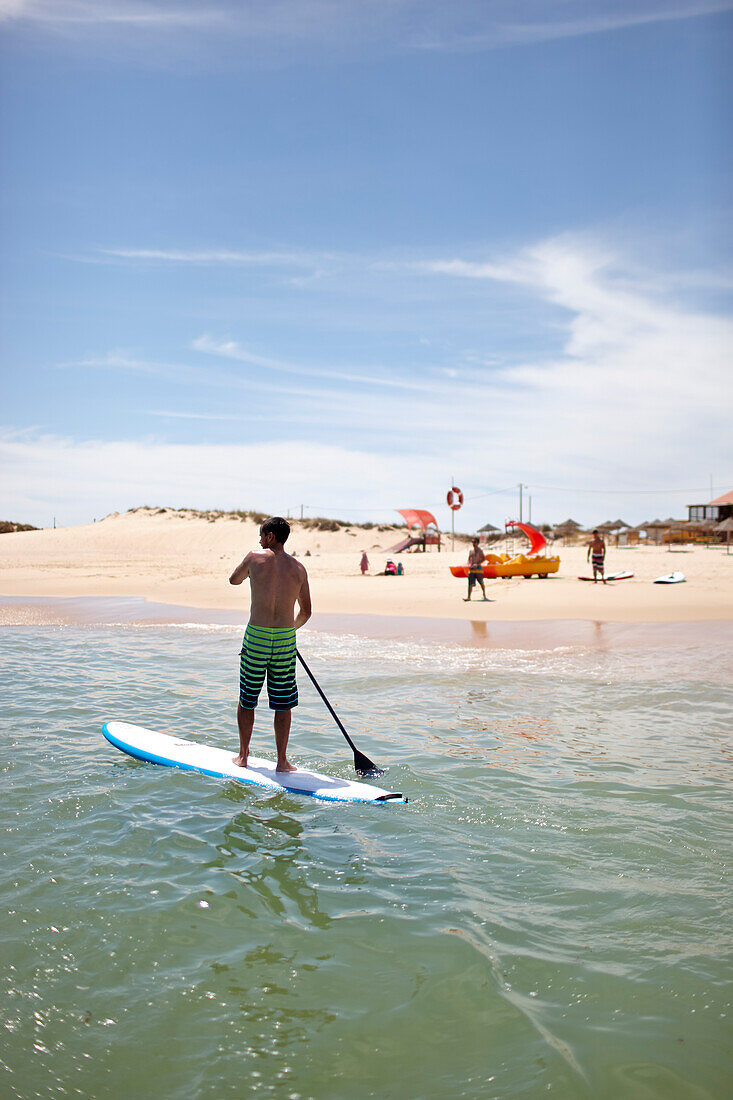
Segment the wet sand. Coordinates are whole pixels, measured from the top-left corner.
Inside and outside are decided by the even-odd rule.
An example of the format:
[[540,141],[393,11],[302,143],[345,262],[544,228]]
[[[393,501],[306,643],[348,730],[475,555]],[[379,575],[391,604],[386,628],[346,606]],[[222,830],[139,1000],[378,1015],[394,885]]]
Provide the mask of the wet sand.
[[[715,646],[733,643],[733,622],[722,621],[622,623],[582,620],[536,620],[488,622],[482,619],[464,621],[417,617],[372,615],[314,614],[305,630],[341,635],[350,634],[393,641],[410,641],[496,649],[546,650],[561,647],[584,647],[600,651],[642,645],[658,646],[679,645],[681,641]],[[231,610],[191,608],[184,605],[165,605],[134,597],[122,598],[83,597],[57,598],[0,597],[0,626],[82,625],[159,626],[163,625],[226,626],[243,630],[247,620],[246,613]]]

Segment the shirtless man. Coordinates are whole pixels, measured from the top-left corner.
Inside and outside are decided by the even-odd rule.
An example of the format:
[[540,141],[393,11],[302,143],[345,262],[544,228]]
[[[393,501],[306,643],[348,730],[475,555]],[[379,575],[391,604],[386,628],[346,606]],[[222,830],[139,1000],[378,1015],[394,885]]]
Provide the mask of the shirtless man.
[[593,538],[588,544],[587,561],[592,559],[593,580],[597,584],[597,574],[600,575],[602,582],[606,584],[604,568],[606,544],[597,529],[593,529]]
[[[230,584],[239,585],[249,576],[251,591],[250,620],[245,632],[240,658],[240,691],[237,716],[240,744],[239,754],[232,759],[236,765],[246,768],[257,703],[266,674],[269,706],[274,712],[274,726],[277,751],[277,771],[289,772],[297,769],[287,761],[286,753],[291,723],[292,707],[299,705],[295,674],[296,650],[295,631],[306,623],[311,615],[311,600],[306,568],[283,549],[290,532],[289,524],[282,517],[271,517],[260,528],[261,551],[249,552],[229,577]],[[296,601],[300,607],[295,617]]]
[[470,601],[473,587],[477,582],[480,586],[483,594],[483,599],[487,600],[484,584],[482,565],[485,559],[485,555],[479,546],[479,539],[475,536],[472,541],[473,544],[468,556],[468,590],[467,597],[464,598],[464,602]]

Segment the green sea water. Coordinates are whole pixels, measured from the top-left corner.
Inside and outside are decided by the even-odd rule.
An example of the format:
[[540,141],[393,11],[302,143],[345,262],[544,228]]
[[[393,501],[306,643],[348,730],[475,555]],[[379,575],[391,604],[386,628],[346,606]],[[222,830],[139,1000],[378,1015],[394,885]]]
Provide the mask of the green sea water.
[[[234,714],[240,630],[223,624],[6,626],[0,633],[3,708],[2,899],[0,906],[0,1096],[16,1098],[287,1098],[291,1100],[556,1097],[625,1100],[723,1099],[731,1090],[730,913],[731,633],[678,635],[661,645],[630,635],[618,646],[492,647],[303,630],[298,643],[357,745],[389,772],[377,783],[408,795],[409,805],[329,804],[132,761],[102,740],[102,721],[118,718],[235,750]],[[350,751],[307,680],[303,676],[289,754],[296,764],[353,778]],[[271,757],[273,744],[269,711],[259,708],[253,751]]]

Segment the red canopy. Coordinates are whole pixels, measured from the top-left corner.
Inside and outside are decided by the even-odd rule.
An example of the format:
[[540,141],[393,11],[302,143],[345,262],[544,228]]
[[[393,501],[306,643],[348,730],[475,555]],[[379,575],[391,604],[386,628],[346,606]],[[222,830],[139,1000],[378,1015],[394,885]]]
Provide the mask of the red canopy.
[[508,521],[505,526],[508,528],[517,527],[530,539],[530,555],[537,554],[547,546],[547,540],[543,534],[528,524],[522,523],[518,521]]
[[437,529],[438,525],[436,519],[430,512],[424,510],[410,509],[397,509],[398,513],[403,516],[409,528],[420,526],[425,532],[429,524],[434,525]]

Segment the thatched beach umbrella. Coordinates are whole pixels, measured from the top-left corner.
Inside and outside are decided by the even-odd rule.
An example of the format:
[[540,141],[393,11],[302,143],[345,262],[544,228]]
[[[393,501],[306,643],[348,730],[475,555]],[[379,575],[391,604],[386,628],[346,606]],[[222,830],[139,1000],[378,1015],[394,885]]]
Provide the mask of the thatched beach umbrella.
[[729,555],[730,549],[730,537],[733,530],[733,517],[730,517],[715,526],[714,531],[726,534],[726,551]]
[[648,538],[651,533],[654,543],[659,543],[661,532],[667,527],[667,523],[659,519],[656,519],[640,525],[647,531]]
[[554,530],[554,538],[562,537],[564,540],[575,535],[583,529],[581,527],[575,520],[569,519],[564,522],[556,526]]
[[573,530],[582,530],[581,525],[572,519],[570,518],[562,523],[557,525],[555,529],[558,530],[562,529]]

